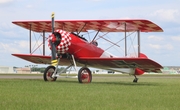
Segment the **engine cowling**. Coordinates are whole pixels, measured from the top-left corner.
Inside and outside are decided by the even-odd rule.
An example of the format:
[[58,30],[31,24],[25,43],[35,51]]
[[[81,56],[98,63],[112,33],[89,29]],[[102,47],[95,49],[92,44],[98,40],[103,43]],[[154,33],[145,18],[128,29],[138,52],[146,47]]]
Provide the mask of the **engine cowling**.
[[[69,37],[70,33],[62,30],[55,30],[55,32],[51,35],[50,36],[48,44],[48,45],[51,50],[50,40],[54,41],[52,42],[55,43],[56,48],[56,52],[62,54],[66,53],[68,51],[69,47],[71,44],[71,39],[70,35]],[[56,37],[59,36],[61,37]]]
[[144,71],[138,68],[136,68],[134,74],[135,75],[140,75],[144,74]]

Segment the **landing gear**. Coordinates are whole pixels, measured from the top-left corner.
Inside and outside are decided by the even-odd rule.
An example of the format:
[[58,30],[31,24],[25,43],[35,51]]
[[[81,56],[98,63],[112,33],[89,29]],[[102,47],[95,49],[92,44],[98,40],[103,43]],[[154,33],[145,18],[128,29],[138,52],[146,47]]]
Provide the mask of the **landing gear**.
[[134,75],[135,79],[132,81],[135,83],[139,82],[138,81],[138,77],[137,79],[136,75]]
[[79,83],[91,83],[92,79],[92,75],[90,70],[86,67],[83,67],[79,70],[78,75],[78,79]]
[[52,77],[52,76],[55,71],[55,67],[53,66],[48,66],[45,70],[43,75],[44,81],[56,81],[57,77]]

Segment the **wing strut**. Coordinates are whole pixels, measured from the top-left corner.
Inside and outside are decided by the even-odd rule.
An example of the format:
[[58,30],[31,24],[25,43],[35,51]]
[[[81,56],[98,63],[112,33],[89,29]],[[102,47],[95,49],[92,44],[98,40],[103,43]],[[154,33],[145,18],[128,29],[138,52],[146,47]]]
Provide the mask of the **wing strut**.
[[126,30],[127,27],[126,26],[126,21],[124,24],[125,28],[125,58],[127,55],[127,41],[126,36],[127,38],[126,33],[127,28]]
[[140,30],[138,30],[137,32],[138,36],[137,34],[138,44],[138,57],[140,57]]
[[79,35],[82,30],[83,30],[87,23],[88,22],[86,22],[79,32],[76,34]]
[[[36,49],[34,50],[32,50],[32,24],[29,23],[29,53],[32,54],[33,54]],[[45,55],[45,31],[43,31],[43,55]],[[39,46],[38,47],[39,49]]]
[[99,29],[91,42],[93,42],[97,36],[100,30]]
[[29,30],[29,48],[30,50],[29,49],[31,55],[31,36],[32,24],[29,24],[30,29]]
[[45,55],[45,31],[43,31],[43,55]]

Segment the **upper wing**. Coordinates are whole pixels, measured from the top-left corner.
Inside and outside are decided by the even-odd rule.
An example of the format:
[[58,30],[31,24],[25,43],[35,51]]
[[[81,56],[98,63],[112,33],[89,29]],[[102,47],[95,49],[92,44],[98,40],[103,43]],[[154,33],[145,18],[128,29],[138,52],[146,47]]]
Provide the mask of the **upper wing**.
[[[102,32],[125,32],[136,31],[138,30],[142,32],[162,32],[163,30],[159,26],[148,20],[143,20],[133,19],[125,20],[121,19],[123,20],[56,20],[55,23],[55,28],[58,29],[62,29],[66,31],[73,32],[77,32],[81,31],[82,32],[86,32],[89,30],[94,30]],[[43,31],[47,32],[51,32],[51,21],[13,21],[12,23],[29,30],[31,29],[32,31],[39,32],[43,32]],[[125,28],[126,26],[126,30]]]
[[121,68],[139,68],[144,71],[147,72],[152,72],[161,73],[161,70],[160,69],[164,68],[159,64],[147,58],[87,58],[83,57],[85,58],[80,58],[78,61],[78,62],[89,65],[93,67],[106,69]]

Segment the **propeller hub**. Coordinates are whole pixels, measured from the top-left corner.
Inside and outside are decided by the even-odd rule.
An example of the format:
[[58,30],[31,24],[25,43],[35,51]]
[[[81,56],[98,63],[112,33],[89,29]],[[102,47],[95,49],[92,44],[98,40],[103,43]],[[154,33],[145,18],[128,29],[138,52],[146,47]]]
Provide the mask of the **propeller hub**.
[[50,39],[55,46],[58,46],[60,44],[61,40],[61,34],[57,32],[53,32],[53,33],[50,37]]

